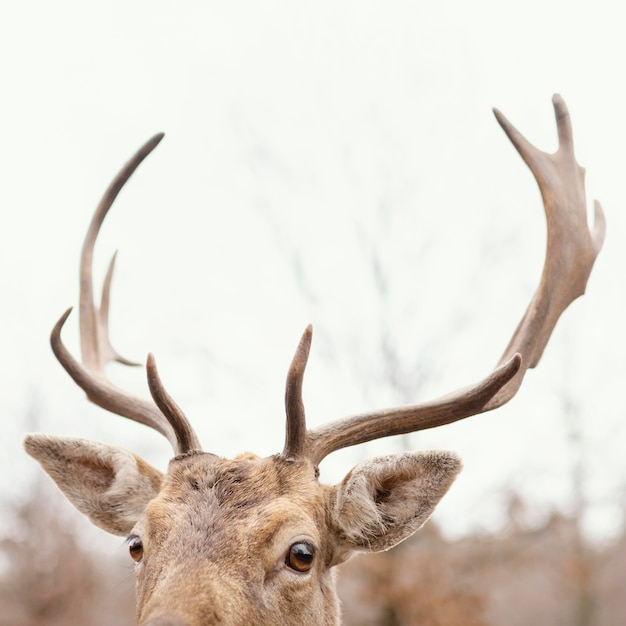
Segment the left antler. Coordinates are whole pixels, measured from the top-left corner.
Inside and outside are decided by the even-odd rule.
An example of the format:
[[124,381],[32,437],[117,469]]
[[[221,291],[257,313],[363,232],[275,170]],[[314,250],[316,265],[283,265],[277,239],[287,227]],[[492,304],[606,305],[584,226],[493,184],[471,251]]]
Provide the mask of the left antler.
[[532,172],[540,188],[547,219],[548,236],[546,257],[539,287],[494,372],[478,384],[430,402],[357,415],[330,423],[310,431],[306,430],[301,394],[302,378],[305,369],[311,338],[310,328],[305,332],[289,372],[287,384],[287,435],[283,455],[287,457],[306,457],[316,464],[333,451],[382,437],[408,433],[446,424],[499,407],[510,400],[520,387],[526,370],[537,365],[558,319],[570,303],[584,293],[589,276],[604,239],[605,221],[600,204],[595,201],[595,222],[592,232],[588,228],[584,183],[584,170],[575,160],[571,122],[567,108],[560,95],[553,98],[559,142],[557,153],[549,154],[541,151],[527,141],[498,110],[494,110],[497,120]]
[[76,360],[63,343],[61,336],[61,330],[72,309],[67,310],[54,327],[51,336],[51,345],[56,357],[73,379],[85,392],[91,402],[116,414],[144,424],[158,431],[166,437],[177,454],[200,449],[200,444],[186,417],[165,391],[159,379],[153,357],[148,360],[148,382],[155,404],[133,395],[117,387],[106,378],[104,369],[107,363],[113,359],[130,366],[135,364],[120,357],[112,347],[109,339],[108,322],[109,297],[115,257],[111,260],[104,284],[100,306],[96,307],[93,293],[92,262],[95,243],[105,217],[123,186],[141,163],[161,141],[163,134],[158,134],[145,143],[119,172],[109,186],[95,212],[83,244],[80,266],[80,332],[82,363]]

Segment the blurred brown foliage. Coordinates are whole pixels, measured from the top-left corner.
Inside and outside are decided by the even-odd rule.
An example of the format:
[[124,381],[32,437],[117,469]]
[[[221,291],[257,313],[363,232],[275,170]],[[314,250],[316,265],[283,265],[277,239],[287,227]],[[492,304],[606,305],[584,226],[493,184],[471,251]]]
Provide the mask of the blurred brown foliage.
[[67,514],[67,505],[59,502],[59,495],[38,487],[33,499],[12,510],[10,528],[0,540],[0,626],[117,626],[134,623],[134,577],[132,568],[97,550],[91,551],[79,543],[75,527]]
[[[517,500],[505,528],[493,535],[477,534],[454,540],[447,539],[432,522],[410,539],[389,552],[356,557],[340,567],[338,581],[346,626],[519,626],[538,623],[544,626],[622,626],[626,609],[626,532],[606,546],[590,545],[581,534],[579,519],[554,513],[541,527],[529,527],[519,520],[525,517],[514,514],[523,504]],[[54,498],[39,490],[32,500],[13,512],[14,522],[0,542],[0,626],[119,626],[134,623],[134,578],[129,561],[85,546],[78,540],[67,509]]]
[[340,568],[339,588],[344,604],[344,619],[346,626],[527,626],[532,623],[547,626],[622,626],[626,621],[626,527],[618,538],[604,546],[593,545],[585,539],[580,529],[580,519],[555,513],[540,527],[526,527],[511,516],[507,527],[492,535],[475,534],[453,541],[445,538],[432,522],[403,544],[390,552],[356,557]]

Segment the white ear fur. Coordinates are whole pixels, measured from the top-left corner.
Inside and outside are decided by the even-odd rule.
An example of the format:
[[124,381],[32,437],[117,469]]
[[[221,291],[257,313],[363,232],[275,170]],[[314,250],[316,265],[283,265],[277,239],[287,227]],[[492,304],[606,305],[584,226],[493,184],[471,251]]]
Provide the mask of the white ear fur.
[[402,453],[373,459],[357,465],[336,488],[336,496],[333,519],[339,544],[346,550],[380,551],[388,549],[410,536],[427,521],[439,501],[448,490],[462,466],[460,459],[454,453],[441,451],[429,451],[414,453]]
[[38,461],[75,507],[87,516],[96,525],[110,533],[124,536],[129,533],[150,501],[158,494],[163,474],[135,455],[121,448],[77,438],[61,438],[38,434],[26,435],[24,443],[25,451]]

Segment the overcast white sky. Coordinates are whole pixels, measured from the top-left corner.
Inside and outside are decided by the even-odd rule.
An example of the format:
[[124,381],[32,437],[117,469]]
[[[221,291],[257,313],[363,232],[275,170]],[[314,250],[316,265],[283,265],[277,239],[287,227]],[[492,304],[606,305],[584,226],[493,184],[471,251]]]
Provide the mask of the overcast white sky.
[[[495,364],[534,290],[542,264],[545,233],[539,196],[532,177],[492,117],[496,105],[539,147],[553,151],[556,142],[551,94],[561,92],[570,107],[579,162],[587,168],[587,192],[602,201],[608,220],[608,237],[585,297],[568,310],[539,369],[531,372],[517,399],[496,413],[411,438],[410,447],[454,448],[465,458],[465,472],[440,508],[437,519],[453,532],[495,525],[506,491],[519,490],[542,511],[570,503],[573,451],[563,410],[564,399],[574,404],[584,443],[585,488],[592,504],[587,521],[597,534],[610,533],[622,520],[626,474],[623,380],[626,233],[623,144],[626,138],[625,15],[616,2],[529,1],[419,2],[70,2],[15,2],[0,9],[0,169],[0,262],[3,438],[0,447],[5,502],[22,495],[39,470],[21,450],[23,432],[32,429],[90,437],[132,448],[163,467],[169,452],[157,434],[91,407],[53,358],[46,339],[55,320],[77,300],[77,265],[82,238],[94,207],[117,168],[154,132],[166,131],[166,138],[135,175],[107,220],[96,254],[100,273],[114,250],[120,250],[113,293],[112,335],[119,352],[138,360],[155,351],[166,385],[192,419],[206,448],[227,456],[246,450],[268,455],[283,448],[283,378],[304,325],[314,323],[315,335],[304,395],[311,425],[372,408],[435,396],[479,379]],[[328,480],[339,480],[359,458],[400,449],[400,442],[389,440],[334,454],[321,470]],[[388,334],[402,365],[404,390],[389,386],[380,350],[382,332]],[[113,369],[111,375],[138,393],[146,393],[142,372]],[[387,279],[387,296],[381,300],[372,269],[373,254]],[[76,347],[74,315],[66,328],[67,343]],[[406,372],[415,370],[414,383],[406,384]]]

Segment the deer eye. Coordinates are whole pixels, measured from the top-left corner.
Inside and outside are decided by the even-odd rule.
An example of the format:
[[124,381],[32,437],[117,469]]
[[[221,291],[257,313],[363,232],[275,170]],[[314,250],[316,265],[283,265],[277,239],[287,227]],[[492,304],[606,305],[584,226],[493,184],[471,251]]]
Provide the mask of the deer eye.
[[137,536],[131,536],[128,541],[129,551],[131,557],[137,564],[142,560],[144,551],[143,546],[141,539]]
[[289,550],[286,557],[286,565],[296,572],[305,573],[311,570],[317,549],[313,544],[306,542],[297,542],[292,545]]

